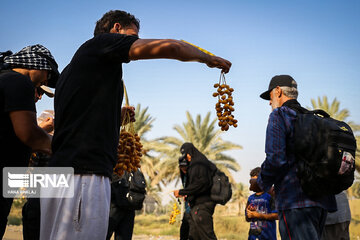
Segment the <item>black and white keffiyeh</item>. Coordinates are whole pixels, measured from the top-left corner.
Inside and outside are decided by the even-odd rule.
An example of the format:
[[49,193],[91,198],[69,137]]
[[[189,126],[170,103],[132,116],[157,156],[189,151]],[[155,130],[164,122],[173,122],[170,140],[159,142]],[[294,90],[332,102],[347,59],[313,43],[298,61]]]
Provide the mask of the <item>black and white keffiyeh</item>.
[[54,58],[48,49],[43,46],[39,44],[35,44],[37,45],[33,45],[25,47],[18,52],[9,56],[4,57],[4,62],[12,67],[12,68],[17,67],[29,69],[42,70],[47,70],[52,71],[51,79],[49,79],[48,86],[51,87],[55,87],[56,82],[59,75],[58,66]]
[[39,44],[35,45],[29,46],[23,48],[23,49],[16,53],[12,55],[8,56],[4,58],[4,62],[9,64],[13,67],[20,67],[29,69],[46,70],[52,70],[52,69],[48,61],[45,57],[39,55],[38,53],[41,53],[51,58],[54,62],[55,60],[48,49],[43,46]]

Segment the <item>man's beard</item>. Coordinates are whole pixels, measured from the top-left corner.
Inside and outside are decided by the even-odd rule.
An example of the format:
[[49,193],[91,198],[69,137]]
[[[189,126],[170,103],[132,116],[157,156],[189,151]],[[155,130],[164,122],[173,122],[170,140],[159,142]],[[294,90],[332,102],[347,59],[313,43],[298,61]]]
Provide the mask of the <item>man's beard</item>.
[[272,101],[271,106],[272,107],[272,111],[277,108],[281,106],[280,105],[279,102]]

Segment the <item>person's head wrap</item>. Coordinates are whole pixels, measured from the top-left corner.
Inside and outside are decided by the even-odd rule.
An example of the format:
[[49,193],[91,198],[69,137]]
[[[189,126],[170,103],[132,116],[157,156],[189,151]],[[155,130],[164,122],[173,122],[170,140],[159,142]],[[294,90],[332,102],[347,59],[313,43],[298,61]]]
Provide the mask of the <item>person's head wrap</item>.
[[54,58],[48,49],[38,43],[37,45],[34,45],[25,47],[18,52],[9,56],[4,57],[4,63],[9,65],[11,69],[17,67],[22,68],[40,70],[46,70],[51,71],[51,76],[48,80],[47,86],[54,88],[56,85],[57,80],[59,76],[58,66]]
[[187,167],[189,163],[188,162],[186,158],[187,157],[182,157],[182,155],[179,159],[178,163],[179,165],[179,167]]
[[181,146],[180,151],[182,155],[180,158],[186,158],[186,156],[188,153],[191,157],[191,163],[195,162],[202,161],[208,162],[209,160],[191,143],[185,143]]

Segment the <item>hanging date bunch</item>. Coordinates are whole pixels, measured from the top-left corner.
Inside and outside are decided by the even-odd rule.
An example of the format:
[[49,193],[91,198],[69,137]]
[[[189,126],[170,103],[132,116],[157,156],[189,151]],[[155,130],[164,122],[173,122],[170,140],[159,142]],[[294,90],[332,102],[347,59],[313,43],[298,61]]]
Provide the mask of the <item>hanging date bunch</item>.
[[[130,121],[130,116],[128,112],[122,120],[122,124],[120,132],[119,142],[117,151],[118,155],[117,163],[113,171],[121,177],[125,171],[129,172],[138,170],[137,169],[141,167],[140,162],[142,155],[142,148],[143,146],[140,141],[140,138],[136,132],[135,133],[134,123]],[[126,104],[125,106],[129,106],[129,102],[125,86],[124,85],[124,89]]]
[[215,106],[217,114],[218,120],[219,120],[218,124],[222,131],[226,131],[228,130],[230,126],[237,127],[237,122],[238,122],[234,117],[233,112],[235,111],[234,107],[234,103],[232,94],[234,90],[234,89],[229,86],[226,82],[224,73],[221,73],[220,76],[219,83],[214,84],[214,88],[217,88],[217,90],[213,95],[214,97],[218,97],[218,101]]
[[170,215],[169,224],[174,224],[176,221],[177,214],[178,216],[180,213],[180,209],[179,211],[177,204],[175,203],[174,202],[172,211]]
[[[232,113],[235,109],[233,108],[234,104],[233,100],[232,93],[235,90],[232,88],[230,88],[230,86],[226,84],[225,75],[224,73],[221,73],[220,77],[219,82],[214,85],[215,88],[217,88],[217,92],[213,93],[213,97],[218,97],[218,103],[216,103],[216,107],[217,115],[219,121],[218,124],[222,131],[226,131],[228,130],[230,126],[237,127],[237,121]],[[201,51],[209,55],[215,56],[214,55],[214,54],[200,47],[186,41],[182,40],[180,40],[191,45],[197,48]]]

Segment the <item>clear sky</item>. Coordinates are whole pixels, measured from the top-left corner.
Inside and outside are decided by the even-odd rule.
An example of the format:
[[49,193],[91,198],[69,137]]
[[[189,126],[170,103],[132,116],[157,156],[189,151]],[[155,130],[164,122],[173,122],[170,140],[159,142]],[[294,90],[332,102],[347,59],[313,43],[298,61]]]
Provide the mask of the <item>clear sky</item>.
[[[66,66],[79,46],[92,37],[95,22],[108,10],[117,9],[128,11],[141,20],[140,38],[165,38],[184,39],[231,61],[233,65],[226,79],[230,86],[234,88],[235,116],[239,121],[239,127],[224,133],[223,138],[237,143],[243,146],[244,150],[229,152],[243,168],[234,176],[237,180],[247,183],[250,169],[260,165],[264,158],[265,133],[270,107],[267,102],[259,98],[259,94],[267,89],[271,77],[278,74],[291,74],[298,83],[299,101],[305,106],[311,106],[310,99],[325,95],[331,100],[335,98],[341,102],[340,107],[350,110],[350,120],[360,123],[360,33],[360,0],[334,1],[295,0],[291,1],[239,0],[223,1],[201,0],[186,1],[110,0],[105,1],[81,0],[45,1],[1,0],[0,43],[0,51],[11,50],[15,52],[25,46],[39,43],[49,48],[59,64],[60,71]],[[214,83],[218,81],[220,71],[198,63],[184,63],[172,60],[147,60],[124,64],[124,81],[127,86],[131,104],[141,103],[142,107],[149,107],[148,111],[155,119],[153,131],[145,137],[152,138],[168,135],[177,135],[172,128],[174,124],[181,124],[186,120],[185,111],[189,111],[194,117],[198,114],[204,116],[209,110],[215,119],[215,100],[212,96]],[[53,102],[45,96],[37,105],[38,112],[53,108]]]

